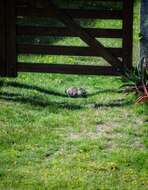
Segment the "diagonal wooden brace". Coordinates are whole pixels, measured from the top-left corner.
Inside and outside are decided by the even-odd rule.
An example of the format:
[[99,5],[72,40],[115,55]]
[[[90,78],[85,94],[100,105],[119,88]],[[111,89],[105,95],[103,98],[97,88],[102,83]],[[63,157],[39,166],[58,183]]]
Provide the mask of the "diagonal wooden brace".
[[70,28],[70,30],[74,31],[78,33],[80,38],[93,49],[98,50],[99,54],[101,54],[104,59],[110,64],[120,70],[120,69],[123,66],[121,61],[117,58],[99,42],[92,36],[89,34],[76,22],[68,15],[64,12],[60,11],[55,4],[51,1],[50,1],[49,5],[55,12],[57,16],[57,18],[61,20],[66,26]]

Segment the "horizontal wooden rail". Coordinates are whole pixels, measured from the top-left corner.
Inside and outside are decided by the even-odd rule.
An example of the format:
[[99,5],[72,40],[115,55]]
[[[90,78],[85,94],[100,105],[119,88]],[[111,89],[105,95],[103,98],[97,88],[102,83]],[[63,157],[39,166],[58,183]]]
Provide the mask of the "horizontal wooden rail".
[[[65,55],[82,56],[94,56],[98,57],[99,56],[99,52],[95,48],[85,47],[77,47],[71,46],[73,47],[67,46],[51,46],[27,45],[18,45],[17,50],[19,54],[35,54],[52,55]],[[123,51],[122,53],[122,48],[105,48],[108,50],[115,56],[118,57],[122,57]],[[101,56],[102,56],[101,52],[100,55]]]
[[[43,36],[60,36],[75,37],[79,37],[79,33],[71,30],[67,28],[61,27],[41,27],[23,26],[18,26],[17,29],[17,35],[31,35],[36,36],[34,35]],[[104,29],[88,28],[83,29],[92,36],[94,37],[107,38],[122,38],[123,36],[123,30],[121,29]]]
[[[125,0],[94,0],[97,2],[123,2]],[[21,3],[25,3],[27,1],[25,0],[16,0],[17,5],[18,4]],[[91,2],[91,0],[90,0],[86,0],[84,1]]]
[[98,66],[87,65],[89,66],[83,65],[78,65],[54,64],[41,64],[23,63],[18,63],[18,71],[21,72],[29,72],[46,73],[57,73],[66,74],[70,74],[93,75],[111,75],[116,76],[121,75],[121,72],[118,71],[112,67]]
[[[94,0],[97,2],[118,2],[116,3],[120,2],[123,2],[125,0]],[[91,2],[92,2],[92,0],[86,0],[84,1]]]
[[[17,7],[24,6],[26,5],[27,7],[28,2],[27,4],[26,0],[16,0],[16,5]],[[94,0],[97,2],[108,2],[121,3],[124,1],[122,0]],[[90,0],[84,0],[88,2],[93,2]]]
[[[123,2],[125,0],[94,0],[97,2],[118,2],[116,3],[120,2]],[[90,0],[84,0],[90,2],[92,1]]]
[[[123,13],[122,11],[108,10],[104,11],[98,10],[88,10],[70,9],[59,9],[59,11],[64,12],[70,16],[72,18],[94,19],[123,19]],[[49,7],[50,8],[43,8],[45,9],[38,8],[22,7],[18,7],[17,10],[17,16],[41,17],[56,17],[57,13],[55,10]]]

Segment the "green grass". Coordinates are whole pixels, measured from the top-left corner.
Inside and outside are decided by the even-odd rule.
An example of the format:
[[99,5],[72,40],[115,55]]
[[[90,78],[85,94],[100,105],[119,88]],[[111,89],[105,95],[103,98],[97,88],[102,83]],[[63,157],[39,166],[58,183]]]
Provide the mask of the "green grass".
[[[55,74],[19,74],[18,79],[1,79],[0,82],[0,178],[0,190],[79,190],[148,190],[148,154],[147,150],[148,146],[148,128],[147,104],[135,105],[134,103],[137,97],[134,93],[127,94],[122,91],[123,80],[119,77],[83,76],[75,76]],[[70,98],[65,95],[64,89],[71,86],[85,87],[88,92],[87,98]],[[60,58],[54,57],[33,56],[29,58],[20,56],[21,61],[28,60],[34,62],[49,62],[56,61]],[[79,60],[85,63],[86,59],[82,58],[77,59],[60,57],[62,62],[66,61],[71,63]],[[137,40],[138,26],[134,39],[134,52],[138,51]],[[136,64],[138,55],[137,54],[134,58]],[[93,62],[97,64],[97,60],[94,57]]]

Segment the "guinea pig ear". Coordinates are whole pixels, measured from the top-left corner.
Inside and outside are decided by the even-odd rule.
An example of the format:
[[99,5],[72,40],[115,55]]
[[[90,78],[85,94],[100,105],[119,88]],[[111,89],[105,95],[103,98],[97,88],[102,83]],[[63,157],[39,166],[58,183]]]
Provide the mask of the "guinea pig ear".
[[66,88],[65,91],[66,94],[68,94],[68,88]]

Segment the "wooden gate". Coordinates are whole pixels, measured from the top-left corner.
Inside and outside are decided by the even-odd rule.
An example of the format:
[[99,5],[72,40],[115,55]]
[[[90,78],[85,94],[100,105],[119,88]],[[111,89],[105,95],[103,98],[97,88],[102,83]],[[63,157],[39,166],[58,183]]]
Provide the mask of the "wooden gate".
[[[18,72],[30,72],[53,73],[78,74],[103,75],[121,75],[132,69],[132,44],[133,22],[133,0],[95,0],[94,2],[105,2],[106,4],[110,2],[122,4],[122,10],[99,10],[76,8],[59,8],[55,2],[49,0],[46,6],[47,0],[43,4],[37,5],[38,0],[0,0],[0,50],[0,76],[16,77]],[[84,56],[92,56],[104,58],[111,66],[74,65],[62,64],[45,64],[21,63],[17,61],[18,54],[24,54],[61,55]],[[78,37],[86,43],[88,47],[62,46],[23,44],[17,43],[17,36],[33,36],[35,35],[42,36],[49,36]],[[106,19],[111,21],[114,20],[122,20],[122,29],[83,28],[76,19]],[[17,20],[19,18],[26,18],[24,17],[30,18],[34,17],[43,18],[55,18],[61,21],[64,25],[64,27],[54,27],[48,26],[44,27],[42,26],[18,25]],[[106,47],[95,38],[118,38],[122,39],[122,48],[109,47],[111,48]],[[84,1],[87,2],[92,2],[91,0]]]

